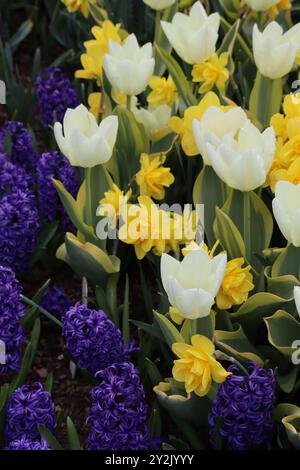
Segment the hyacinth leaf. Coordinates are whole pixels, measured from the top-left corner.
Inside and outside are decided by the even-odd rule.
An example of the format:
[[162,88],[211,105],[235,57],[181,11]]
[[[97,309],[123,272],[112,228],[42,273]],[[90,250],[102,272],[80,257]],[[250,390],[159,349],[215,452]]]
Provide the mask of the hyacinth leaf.
[[129,317],[129,278],[127,273],[126,278],[125,284],[124,299],[123,309],[122,318],[122,330],[123,338],[125,343],[128,344],[130,340],[130,336]]
[[[39,312],[38,308],[33,306],[29,306],[26,310],[25,314],[21,320],[21,324],[25,329],[26,330],[31,329],[36,319]],[[37,304],[39,304],[45,292],[49,286],[51,279],[48,279],[38,290],[31,300]]]
[[[249,241],[249,246],[245,247],[248,254],[247,260],[257,271],[261,271],[261,261],[257,255],[262,255],[263,250],[269,247],[273,231],[273,219],[269,210],[260,197],[254,192],[244,193],[239,191],[233,190],[230,194],[222,209],[232,220],[237,227],[245,241],[248,237],[245,236],[245,230],[252,232]],[[249,196],[249,226],[245,228],[244,209],[244,199]],[[252,230],[255,225],[256,229]]]
[[[159,47],[171,53],[172,48],[159,22],[158,25],[156,24],[155,44]],[[162,59],[158,54],[157,50],[154,51],[155,64],[154,75],[158,76],[162,76],[166,69],[166,65]],[[177,10],[177,1],[174,4],[164,10],[162,17],[158,16],[158,19],[163,21],[170,22],[174,16]]]
[[292,354],[297,350],[292,346],[295,340],[299,343],[300,333],[300,323],[290,314],[283,310],[278,310],[275,314],[271,316],[264,319],[268,332],[268,339],[271,345],[281,352],[286,358],[291,358]]
[[181,342],[184,343],[184,339],[180,333],[170,320],[164,315],[157,313],[159,312],[153,311],[154,315],[154,316],[163,335],[166,341],[170,348],[172,348],[173,343],[177,342]]
[[150,442],[150,444],[151,448],[152,446],[153,439],[158,438],[161,436],[162,430],[162,423],[159,408],[157,402],[154,402],[151,411],[149,419]]
[[152,384],[154,386],[156,385],[163,380],[163,379],[156,364],[147,357],[145,359],[145,364],[147,373]]
[[269,292],[284,298],[287,300],[292,300],[294,295],[293,292],[295,286],[300,286],[300,282],[295,276],[291,275],[274,276],[273,278],[271,275],[272,267],[268,266],[265,270],[265,276],[267,280],[268,286],[268,290]]
[[280,276],[285,275],[292,275],[299,279],[300,279],[300,249],[296,247],[291,244],[289,244],[280,254],[275,261],[272,270],[272,277]]
[[109,302],[108,304],[106,292],[104,290],[101,286],[97,285],[95,288],[95,294],[98,308],[104,311],[111,320],[114,321],[114,317],[110,309]]
[[249,338],[254,340],[256,335],[257,329],[264,317],[274,313],[286,303],[286,299],[270,293],[260,292],[248,298],[246,302],[235,312],[230,315],[233,322],[238,322],[242,327]]
[[158,54],[158,55],[165,64],[169,72],[172,77],[177,89],[180,96],[183,100],[187,107],[198,104],[195,97],[192,92],[190,84],[187,79],[183,71],[175,59],[171,55],[167,50],[161,48],[156,45],[155,48]]
[[196,178],[193,189],[193,200],[194,204],[204,204],[204,226],[205,234],[207,238],[209,246],[212,247],[215,241],[215,237],[213,229],[213,224],[216,214],[216,207],[222,207],[224,204],[227,197],[227,187],[215,173],[211,166],[204,166],[204,167]]
[[223,349],[227,354],[232,355],[239,359],[250,361],[253,361],[262,367],[263,361],[254,347],[250,342],[246,336],[240,324],[234,326],[238,328],[233,331],[226,331],[216,330],[215,333],[216,349],[220,348],[223,352]]
[[282,80],[281,78],[273,80],[264,76],[258,71],[255,81],[254,86],[251,93],[250,98],[249,108],[251,113],[257,118],[264,128],[269,126],[270,120],[272,116],[280,111],[283,90],[282,89]]
[[58,194],[70,219],[75,227],[85,236],[88,241],[98,241],[98,240],[94,232],[93,228],[89,226],[84,222],[82,214],[80,208],[77,204],[75,199],[71,195],[64,187],[60,181],[53,179],[53,182],[58,192]]
[[137,122],[132,112],[125,108],[119,106],[114,110],[114,114],[118,117],[119,122],[117,139],[116,144],[116,157],[118,161],[118,164],[122,171],[120,175],[120,183],[122,187],[126,187],[139,168],[139,158],[142,153],[149,153],[150,149],[150,144],[144,126]]
[[6,405],[9,395],[9,384],[5,384],[1,386],[0,391],[0,437],[5,427],[6,409]]
[[49,244],[54,237],[57,232],[60,222],[58,221],[53,221],[53,222],[49,224],[45,224],[39,236],[36,248],[33,255],[31,257],[29,262],[30,266],[32,266],[44,256],[47,250],[47,248]]
[[42,425],[38,425],[38,427],[41,438],[43,438],[46,442],[52,451],[53,450],[64,450],[60,443],[58,441],[52,433],[48,430],[46,426]]
[[119,327],[119,317],[117,307],[117,291],[118,277],[119,279],[118,273],[112,273],[109,277],[107,281],[106,293],[107,299],[114,323],[115,323],[116,327]]
[[52,372],[48,374],[44,387],[46,391],[49,391],[47,392],[51,393],[53,385],[53,374]]
[[150,324],[143,322],[135,320],[130,320],[131,323],[141,330],[160,340],[160,341],[164,341],[164,337],[160,329],[157,325],[153,324]]
[[232,220],[227,214],[217,207],[216,208],[216,218],[214,224],[214,228],[215,238],[220,241],[221,245],[227,252],[229,259],[232,259],[240,257],[245,257],[245,245],[241,234],[237,227]]
[[73,422],[69,416],[67,418],[67,430],[69,445],[70,450],[82,450],[82,449],[78,435],[78,434]]
[[169,415],[174,419],[179,421],[180,423],[187,422],[196,426],[207,425],[207,418],[211,408],[211,403],[208,396],[201,398],[194,394],[187,395],[183,383],[176,382],[174,379],[168,378],[161,382],[156,386],[153,389],[161,406],[168,411]]
[[109,275],[115,273],[119,272],[120,266],[120,260],[115,256],[108,255],[108,254],[95,245],[87,242],[83,243],[71,233],[67,233],[65,237],[65,243],[59,247],[56,254],[57,258],[65,262],[81,276],[86,277],[93,283],[96,285],[106,285],[107,280]]
[[38,345],[40,334],[40,319],[36,319],[34,326],[32,330],[31,337],[30,341],[27,346],[24,353],[21,366],[18,374],[16,378],[11,383],[9,391],[9,395],[10,395],[25,382],[27,375],[32,365],[36,352]]

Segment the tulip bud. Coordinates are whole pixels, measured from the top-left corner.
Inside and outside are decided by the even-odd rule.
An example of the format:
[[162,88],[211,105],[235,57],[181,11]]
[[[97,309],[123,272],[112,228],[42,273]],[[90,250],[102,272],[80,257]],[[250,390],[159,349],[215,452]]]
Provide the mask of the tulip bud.
[[119,92],[128,96],[134,96],[143,92],[152,76],[154,71],[155,62],[152,56],[152,44],[148,43],[140,47],[134,34],[130,34],[122,45],[112,41],[109,44],[109,53],[104,56],[104,62],[103,66],[107,77],[113,87]]
[[99,164],[105,163],[111,158],[114,146],[116,141],[118,128],[118,118],[115,116],[110,116],[101,121],[100,125],[98,125],[94,115],[89,112],[85,106],[81,105],[74,109],[68,109],[65,114],[63,121],[63,126],[60,122],[56,122],[54,126],[54,134],[58,145],[61,151],[69,160],[71,165],[86,168],[93,167]]
[[207,152],[212,166],[217,174],[228,186],[241,191],[251,191],[263,185],[265,181],[274,157],[276,144],[275,133],[272,127],[267,129],[262,133],[248,120],[236,133],[231,132],[219,138],[215,134],[214,139],[206,143]]
[[153,9],[159,11],[157,10],[162,10],[167,8],[174,4],[176,0],[143,0],[144,3],[149,6]]
[[282,27],[276,22],[274,21],[269,23],[263,32],[259,31],[257,24],[254,25],[253,32],[253,50],[255,63],[261,74],[273,80],[283,77],[291,71],[300,47],[300,24],[297,24],[284,33]]
[[163,285],[169,299],[170,304],[178,309],[180,313],[184,318],[195,319],[208,316],[223,279],[227,263],[227,255],[222,253],[213,258],[204,250],[200,248],[188,253],[181,262],[164,253],[161,259],[161,276]]
[[216,44],[218,37],[218,31],[220,23],[220,16],[217,12],[208,16],[202,4],[198,1],[193,6],[190,11],[189,16],[179,12],[174,15],[171,23],[161,21],[162,27],[169,41],[181,59],[190,64],[194,64],[203,62],[210,58],[216,49]]
[[276,184],[275,191],[275,197],[273,200],[273,212],[278,225],[285,238],[296,247],[300,247],[300,182],[297,186],[287,181],[280,181]]

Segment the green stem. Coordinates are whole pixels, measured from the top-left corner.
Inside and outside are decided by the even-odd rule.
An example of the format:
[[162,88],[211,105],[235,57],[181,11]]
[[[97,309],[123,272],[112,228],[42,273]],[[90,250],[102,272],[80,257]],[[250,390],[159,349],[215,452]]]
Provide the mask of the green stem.
[[127,108],[130,112],[131,110],[131,96],[127,96],[127,104],[126,102]]
[[26,304],[32,307],[34,307],[38,309],[42,314],[62,328],[63,327],[63,323],[45,309],[36,303],[32,300],[23,295],[21,295],[21,300]]
[[250,209],[251,211],[250,200],[250,193],[248,192],[244,192],[243,195],[243,212],[244,228],[244,232],[245,252],[247,261],[250,262],[251,254],[251,216]]
[[158,42],[158,37],[161,26],[160,24],[161,18],[161,11],[159,10],[156,11],[155,24],[155,31],[154,38],[156,45]]
[[85,168],[85,183],[86,201],[85,214],[86,218],[86,222],[89,226],[93,227],[93,214],[92,205],[91,180],[91,176],[92,168]]

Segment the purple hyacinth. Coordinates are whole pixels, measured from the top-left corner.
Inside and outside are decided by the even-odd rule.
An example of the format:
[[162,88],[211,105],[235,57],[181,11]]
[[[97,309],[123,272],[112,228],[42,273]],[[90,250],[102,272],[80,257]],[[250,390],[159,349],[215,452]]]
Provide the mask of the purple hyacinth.
[[87,423],[91,428],[88,441],[88,448],[91,450],[146,450],[150,448],[150,437],[147,422],[148,408],[145,399],[144,391],[137,371],[131,362],[130,363],[115,364],[95,374],[102,382],[92,390],[92,406],[89,415],[87,419]]
[[49,67],[44,69],[38,77],[36,81],[35,89],[39,104],[42,123],[47,127],[57,121],[62,122],[66,111],[69,108],[76,108],[80,103],[80,101],[77,93],[66,74],[59,67]]
[[20,450],[37,451],[43,451],[50,450],[45,440],[44,439],[38,440],[34,440],[23,437],[21,438],[20,438],[10,442],[5,448],[4,446],[4,450]]
[[121,333],[103,311],[92,310],[79,302],[67,311],[63,319],[63,336],[65,339],[67,348],[78,365],[78,366],[86,369],[93,374],[117,362],[124,362],[128,360],[128,351],[123,340]]
[[55,429],[56,422],[55,417],[55,407],[49,392],[45,390],[41,383],[37,382],[31,385],[24,385],[14,391],[7,405],[6,412],[6,423],[5,437],[7,443],[23,438],[34,440],[39,440],[40,436],[38,428],[38,425],[44,425],[53,433]]
[[62,290],[55,286],[50,286],[46,291],[43,296],[41,300],[40,305],[61,320],[62,317],[72,305],[72,303],[67,295]]
[[56,220],[61,220],[63,231],[73,231],[74,229],[58,196],[57,191],[53,183],[52,178],[59,180],[70,194],[75,197],[78,191],[78,185],[76,177],[76,172],[67,159],[57,151],[51,152],[43,153],[38,163],[37,168],[38,197],[40,217],[44,221],[50,223]]
[[[273,423],[272,416],[274,407],[275,395],[275,381],[273,369],[266,370],[254,363],[249,363],[248,368],[250,375],[246,376],[237,375],[239,370],[236,365],[232,365],[227,369],[232,373],[220,387],[217,395],[212,405],[212,410],[208,420],[211,428],[210,433],[212,443],[214,446],[215,438],[215,432],[218,432],[222,438],[226,439],[227,447],[232,450],[249,450],[268,447],[271,440],[273,428]],[[220,424],[217,422],[221,418]]]
[[10,159],[13,163],[17,164],[25,169],[30,172],[35,170],[36,165],[38,157],[33,147],[32,137],[22,123],[17,121],[9,121],[5,123],[5,124],[0,133],[0,151],[4,152],[4,146],[6,139],[9,139],[10,144]]
[[7,267],[0,266],[0,296],[1,300],[0,307],[0,340],[5,344],[5,364],[1,364],[2,360],[0,363],[0,374],[5,374],[10,370],[14,372],[18,372],[21,361],[21,351],[25,338],[24,330],[20,325],[20,321],[25,312],[25,308],[21,302],[21,289],[20,285],[11,269]]

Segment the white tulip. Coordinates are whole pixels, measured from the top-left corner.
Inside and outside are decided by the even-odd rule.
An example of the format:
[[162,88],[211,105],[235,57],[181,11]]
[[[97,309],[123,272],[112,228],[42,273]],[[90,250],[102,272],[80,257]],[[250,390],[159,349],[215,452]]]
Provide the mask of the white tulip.
[[297,310],[297,311],[300,317],[300,288],[299,286],[295,286],[294,289],[294,298]]
[[151,136],[156,132],[166,127],[170,120],[171,116],[172,108],[166,105],[162,105],[154,109],[148,108],[150,109],[139,108],[141,109],[135,108],[131,108],[138,122],[143,124],[145,128],[147,133]]
[[217,12],[208,16],[202,4],[198,1],[193,6],[190,11],[189,16],[179,12],[174,15],[171,23],[161,21],[162,27],[169,41],[181,59],[190,64],[194,64],[202,62],[210,58],[216,49],[216,44],[218,37],[218,31],[220,23],[220,16]]
[[134,34],[130,34],[122,45],[112,41],[109,42],[109,53],[104,56],[104,61],[103,65],[105,73],[112,86],[119,92],[128,96],[132,96],[137,95],[144,91],[154,71],[155,62],[152,56],[152,44],[148,43],[140,47]]
[[279,3],[280,0],[244,0],[244,3],[248,5],[253,11],[259,11],[259,12],[268,10],[270,8],[275,5]]
[[116,141],[118,128],[118,120],[117,116],[110,116],[102,120],[99,126],[94,116],[89,112],[85,106],[81,105],[74,109],[68,109],[65,114],[63,122],[63,127],[60,122],[56,122],[54,126],[54,134],[58,145],[61,151],[69,160],[72,166],[80,166],[84,168],[93,167],[99,164],[105,163],[111,158],[114,146]]
[[223,136],[219,140],[216,135],[214,141],[207,142],[206,146],[209,159],[213,168],[217,174],[228,186],[241,191],[250,191],[259,187],[264,184],[268,172],[271,166],[274,157],[276,144],[275,132],[271,127],[267,129],[262,133],[248,120],[236,133],[232,132]]
[[174,4],[176,0],[143,0],[144,3],[152,8],[152,9],[157,10],[162,10],[169,7]]
[[169,301],[172,306],[177,308],[183,317],[191,319],[195,319],[208,316],[223,279],[227,263],[227,255],[222,253],[213,258],[204,250],[200,248],[192,251],[187,254],[181,262],[164,253],[161,259],[161,275],[163,286],[168,296]]
[[275,191],[275,197],[273,200],[273,212],[278,225],[285,238],[296,247],[300,247],[300,182],[297,186],[287,181],[280,181],[276,184]]
[[207,150],[207,143],[218,144],[218,139],[231,132],[234,134],[247,122],[247,116],[243,109],[239,107],[235,107],[225,112],[220,108],[212,105],[203,115],[200,120],[195,119],[192,125],[194,137],[199,151],[206,165],[211,165]]
[[274,21],[269,23],[263,32],[259,31],[257,24],[254,25],[253,32],[253,52],[256,65],[261,74],[271,79],[277,79],[283,77],[291,71],[297,54],[300,48],[300,22],[284,33],[282,27],[276,22]]

